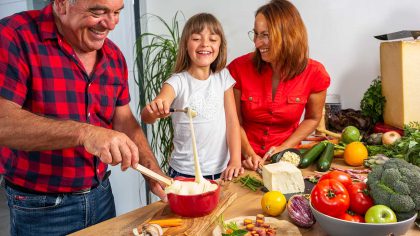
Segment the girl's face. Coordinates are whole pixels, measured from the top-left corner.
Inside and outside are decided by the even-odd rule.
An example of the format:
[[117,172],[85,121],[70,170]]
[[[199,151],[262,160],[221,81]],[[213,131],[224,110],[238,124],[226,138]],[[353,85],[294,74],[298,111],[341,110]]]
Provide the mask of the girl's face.
[[205,27],[200,33],[195,33],[190,36],[187,43],[187,49],[189,57],[191,61],[191,67],[210,67],[211,63],[215,61],[219,53],[219,49],[221,44],[221,40],[220,36],[216,34],[212,34],[208,28],[209,27]]
[[270,63],[271,62],[270,53],[270,43],[268,29],[268,25],[266,19],[263,15],[259,13],[259,14],[256,15],[254,25],[254,37],[253,42],[254,40],[255,47],[260,53],[263,61]]

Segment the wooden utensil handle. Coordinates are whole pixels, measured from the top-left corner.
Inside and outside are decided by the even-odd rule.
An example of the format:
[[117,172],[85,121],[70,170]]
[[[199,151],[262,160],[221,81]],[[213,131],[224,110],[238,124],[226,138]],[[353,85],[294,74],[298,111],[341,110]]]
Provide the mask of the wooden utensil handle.
[[172,182],[171,180],[164,177],[149,169],[139,164],[136,166],[136,170],[137,170],[143,174],[153,179],[161,182],[169,186],[170,184],[171,186]]

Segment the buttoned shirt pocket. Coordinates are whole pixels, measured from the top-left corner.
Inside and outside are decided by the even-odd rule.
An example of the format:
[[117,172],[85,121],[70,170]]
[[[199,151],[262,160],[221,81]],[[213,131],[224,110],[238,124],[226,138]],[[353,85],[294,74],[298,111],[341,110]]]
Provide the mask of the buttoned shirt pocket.
[[[297,114],[302,114],[307,102],[307,96],[303,95],[290,95],[288,96],[287,97],[287,109],[289,113],[294,113],[297,115],[294,117],[301,117]],[[290,117],[292,117],[291,115]]]
[[241,112],[246,112],[249,114],[253,113],[254,112],[257,110],[262,108],[262,99],[260,96],[250,93],[242,93],[241,97],[242,109],[243,111]]

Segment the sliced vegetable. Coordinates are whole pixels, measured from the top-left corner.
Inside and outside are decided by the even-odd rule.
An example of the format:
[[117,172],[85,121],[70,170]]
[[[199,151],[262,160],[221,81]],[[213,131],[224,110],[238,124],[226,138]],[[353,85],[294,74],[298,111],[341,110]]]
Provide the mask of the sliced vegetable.
[[240,182],[242,185],[243,186],[255,192],[258,189],[263,186],[263,182],[256,178],[249,175],[244,176],[234,181],[236,184],[236,182]]
[[323,141],[322,141],[304,153],[300,163],[299,166],[299,168],[306,168],[310,166],[314,161],[318,159],[320,155],[323,151],[325,149],[326,145],[327,142]]
[[318,160],[317,165],[317,170],[323,172],[328,171],[331,165],[334,155],[334,144],[328,142],[326,145],[326,147]]
[[306,228],[310,228],[316,221],[314,217],[310,208],[308,200],[302,195],[293,195],[289,200],[287,204],[287,212],[288,210],[289,217],[294,224],[300,227]]

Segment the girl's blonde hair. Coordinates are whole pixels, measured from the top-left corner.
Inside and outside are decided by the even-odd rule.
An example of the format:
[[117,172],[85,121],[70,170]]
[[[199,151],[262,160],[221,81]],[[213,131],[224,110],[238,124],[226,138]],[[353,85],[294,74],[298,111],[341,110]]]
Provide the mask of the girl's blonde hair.
[[[298,11],[293,4],[286,0],[273,0],[258,9],[255,15],[262,14],[265,18],[267,22],[270,44],[270,52],[273,57],[273,69],[279,73],[281,80],[290,80],[304,71],[308,62],[308,44],[306,28]],[[260,73],[265,62],[262,60],[260,52],[256,49],[254,56],[254,64]]]
[[226,39],[224,34],[223,29],[219,21],[212,14],[206,13],[200,13],[191,17],[186,23],[183,29],[179,45],[174,71],[174,73],[179,73],[186,70],[190,67],[191,63],[187,50],[187,45],[188,41],[192,34],[199,33],[203,31],[207,27],[212,34],[216,34],[220,36],[221,42],[218,55],[214,62],[211,63],[210,68],[212,72],[218,72],[222,70],[226,65],[227,57],[227,46]]

